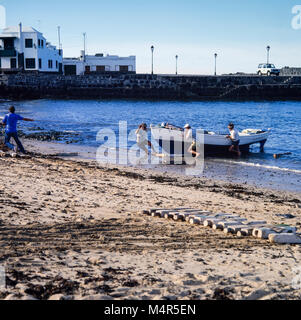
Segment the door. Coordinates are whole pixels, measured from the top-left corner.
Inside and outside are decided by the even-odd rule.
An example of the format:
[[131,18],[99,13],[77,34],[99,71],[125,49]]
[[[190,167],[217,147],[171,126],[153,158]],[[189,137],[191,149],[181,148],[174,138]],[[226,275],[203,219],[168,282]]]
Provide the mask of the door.
[[11,69],[16,69],[17,67],[17,62],[16,58],[11,58]]
[[64,68],[64,73],[66,76],[71,75],[76,75],[76,65],[65,65]]
[[91,71],[91,70],[90,66],[85,66],[85,74],[89,74]]

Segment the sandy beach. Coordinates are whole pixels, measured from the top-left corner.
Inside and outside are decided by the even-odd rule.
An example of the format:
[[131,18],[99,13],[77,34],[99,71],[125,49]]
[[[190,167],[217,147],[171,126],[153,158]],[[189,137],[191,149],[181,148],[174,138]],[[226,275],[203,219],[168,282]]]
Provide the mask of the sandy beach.
[[[0,265],[5,266],[7,287],[0,290],[0,298],[8,300],[48,299],[53,300],[109,300],[113,299],[146,300],[162,299],[168,300],[263,299],[301,299],[301,291],[293,287],[293,281],[298,275],[294,269],[300,267],[301,245],[277,245],[255,238],[240,238],[203,227],[141,215],[141,210],[156,207],[168,208],[185,207],[209,211],[215,213],[222,212],[238,214],[250,220],[263,220],[275,224],[288,224],[300,228],[301,204],[301,193],[261,188],[255,186],[205,178],[187,177],[183,175],[142,168],[134,168],[111,165],[102,166],[90,159],[61,158],[50,156],[61,151],[49,146],[43,153],[23,158],[0,157],[1,176],[0,199]],[[34,150],[34,142],[27,142],[27,146]]]

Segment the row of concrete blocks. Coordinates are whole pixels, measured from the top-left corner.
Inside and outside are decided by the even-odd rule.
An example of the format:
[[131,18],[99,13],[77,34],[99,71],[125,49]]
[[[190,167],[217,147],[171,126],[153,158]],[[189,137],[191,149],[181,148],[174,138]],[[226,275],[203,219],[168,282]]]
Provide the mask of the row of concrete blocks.
[[288,244],[301,244],[301,237],[296,233],[297,229],[293,227],[281,225],[277,226],[273,225],[268,225],[266,221],[253,221],[251,222],[246,219],[234,214],[222,213],[214,214],[210,212],[197,210],[188,208],[176,208],[171,210],[161,209],[157,209],[143,210],[143,214],[154,217],[158,217],[168,219],[172,219],[176,221],[185,221],[193,225],[201,225],[212,228],[214,230],[220,230],[227,234],[234,234],[240,237],[251,236],[261,239],[268,239],[271,243]]

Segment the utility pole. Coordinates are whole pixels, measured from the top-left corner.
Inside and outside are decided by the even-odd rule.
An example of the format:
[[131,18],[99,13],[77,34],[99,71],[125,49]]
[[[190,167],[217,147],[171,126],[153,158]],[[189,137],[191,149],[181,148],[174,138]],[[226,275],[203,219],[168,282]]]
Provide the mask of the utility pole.
[[176,55],[175,59],[176,57],[176,75],[178,75],[178,55]]

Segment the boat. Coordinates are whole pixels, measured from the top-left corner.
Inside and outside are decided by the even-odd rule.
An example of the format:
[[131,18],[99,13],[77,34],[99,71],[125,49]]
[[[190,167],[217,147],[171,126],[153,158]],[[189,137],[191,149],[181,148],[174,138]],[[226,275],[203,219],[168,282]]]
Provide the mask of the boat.
[[[173,125],[164,126],[160,125],[157,126],[151,125],[151,132],[152,136],[157,142],[162,150],[169,155],[185,155],[191,145],[192,141],[185,141],[184,136],[184,129]],[[194,136],[194,140],[195,140],[200,151],[204,145],[204,156],[221,156],[233,154],[228,151],[231,145],[231,140],[227,138],[227,134],[223,134],[206,131],[202,131],[204,134]],[[264,147],[267,140],[271,133],[271,129],[266,130],[256,129],[246,129],[238,133],[240,136],[240,145],[239,145],[241,152],[245,154],[250,152],[250,145],[258,144],[261,152],[264,152]]]

